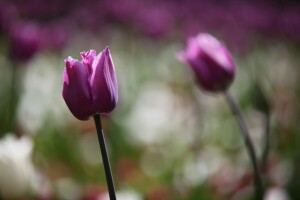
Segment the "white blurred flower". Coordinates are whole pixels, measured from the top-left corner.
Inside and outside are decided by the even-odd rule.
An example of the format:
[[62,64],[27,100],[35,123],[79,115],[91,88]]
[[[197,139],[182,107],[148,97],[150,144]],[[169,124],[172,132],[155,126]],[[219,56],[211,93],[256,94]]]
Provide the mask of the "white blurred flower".
[[[125,189],[127,190],[121,190],[123,191],[116,192],[116,196],[118,200],[141,200],[143,199],[140,194],[135,191],[130,189]],[[107,194],[105,194],[100,196],[96,199],[99,200],[109,200],[109,195]]]
[[141,145],[161,144],[174,138],[184,141],[186,143],[194,142],[194,135],[196,134],[196,130],[195,126],[197,122],[195,117],[193,117],[193,109],[190,102],[185,102],[177,95],[165,84],[161,82],[162,83],[150,83],[141,88],[139,96],[137,97],[135,105],[128,117],[128,120],[125,122],[129,133],[128,141],[136,145]]
[[174,178],[173,183],[177,191],[184,193],[188,192],[190,187],[195,187],[204,183],[209,178],[217,172],[223,168],[221,167],[228,165],[229,161],[225,155],[215,146],[206,146],[200,153],[196,155],[192,155],[186,156],[183,162],[184,163],[183,167],[179,167],[175,170],[175,174]]
[[281,188],[273,188],[269,190],[266,193],[264,200],[288,200],[290,199],[287,194],[285,190]]
[[21,138],[17,138],[13,134],[9,134],[0,140],[0,193],[3,198],[8,199],[20,198],[20,197],[24,198],[29,195],[30,191],[32,188],[32,180],[34,172],[33,166],[31,162],[31,156],[33,144],[30,138],[24,136]]
[[64,64],[58,58],[54,58],[48,55],[44,56],[39,56],[29,64],[28,69],[24,75],[23,92],[18,109],[18,120],[25,130],[26,130],[30,133],[33,133],[39,129],[45,122],[45,120],[51,119],[57,124],[63,124],[68,118],[66,117],[69,111],[66,106],[61,95],[62,87],[62,72]]
[[229,162],[220,150],[213,146],[207,146],[206,148],[201,151],[201,153],[194,158],[188,158],[184,168],[183,170],[184,170],[183,178],[186,184],[190,186],[195,186],[204,182],[207,178],[213,174],[221,168],[227,163]]

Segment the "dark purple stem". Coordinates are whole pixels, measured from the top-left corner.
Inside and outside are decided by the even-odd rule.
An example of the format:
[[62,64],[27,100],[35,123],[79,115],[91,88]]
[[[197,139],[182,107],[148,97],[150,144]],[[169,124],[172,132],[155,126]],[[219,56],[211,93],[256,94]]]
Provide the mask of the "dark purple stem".
[[116,197],[114,185],[112,174],[110,164],[106,147],[105,140],[103,132],[102,127],[100,116],[100,114],[93,115],[95,123],[96,126],[99,143],[102,156],[103,163],[105,171],[106,178],[109,194],[110,200],[116,200]]

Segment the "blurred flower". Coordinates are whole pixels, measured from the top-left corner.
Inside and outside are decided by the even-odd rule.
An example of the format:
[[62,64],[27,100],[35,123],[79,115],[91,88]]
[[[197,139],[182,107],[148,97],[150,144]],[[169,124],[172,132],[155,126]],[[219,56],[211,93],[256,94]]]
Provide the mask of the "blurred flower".
[[[146,84],[140,89],[140,93],[137,97],[134,106],[129,113],[125,122],[125,126],[128,130],[128,137],[126,138],[128,142],[134,145],[141,146],[145,145],[150,146],[161,144],[166,150],[167,146],[166,143],[175,142],[176,147],[172,153],[173,156],[186,148],[189,143],[193,143],[195,139],[194,137],[197,133],[196,126],[197,121],[196,121],[193,105],[191,101],[185,101],[178,95],[167,85],[165,83],[156,81],[155,83],[150,83]],[[172,121],[172,125],[170,127],[170,121]],[[141,134],[141,130],[143,130],[143,134]],[[184,134],[184,137],[181,135]]]
[[3,32],[7,32],[9,30],[11,25],[12,25],[12,21],[14,21],[17,16],[17,11],[14,5],[10,4],[7,3],[2,1],[1,3],[0,1],[0,33]]
[[59,66],[61,63],[61,58],[54,57],[49,54],[41,54],[34,59],[28,64],[28,68],[25,73],[22,74],[23,81],[22,84],[22,93],[18,107],[17,116],[18,124],[22,127],[22,131],[28,133],[33,134],[37,133],[40,128],[44,125],[46,120],[48,125],[50,122],[56,125],[65,125],[66,121],[75,119],[70,115],[68,110],[64,109],[65,107],[65,103],[61,97],[60,93],[62,88],[61,81],[61,71],[53,66]]
[[[142,200],[142,198],[140,194],[133,190],[127,189],[125,190],[123,190],[116,193],[116,196],[118,200]],[[108,194],[104,194],[104,195],[99,196],[97,200],[109,200],[109,198]]]
[[137,0],[128,0],[124,1],[122,0],[118,0],[114,1],[106,0],[105,3],[105,8],[107,12],[107,17],[115,21],[123,22],[125,23],[129,23],[133,21],[137,10],[140,9],[140,5],[144,5],[143,4],[139,4],[139,1]]
[[64,47],[68,40],[70,35],[71,29],[71,25],[69,21],[63,20],[59,21],[57,20],[52,23],[48,23],[44,28],[43,26],[43,39],[43,48],[53,50],[53,51],[62,49]]
[[36,24],[30,23],[26,23],[16,22],[12,27],[9,34],[10,44],[10,56],[13,61],[27,61],[33,57],[40,49],[42,45],[42,33],[40,27],[39,28]]
[[266,193],[264,200],[288,200],[290,199],[287,194],[287,193],[284,189],[280,188],[271,188],[273,189],[269,189]]
[[226,90],[233,81],[235,72],[235,64],[231,55],[224,45],[211,35],[202,33],[194,37],[190,38],[188,41],[188,45],[186,51],[180,54],[180,59],[190,65],[196,76],[196,77],[200,84],[205,90],[213,92]]
[[229,161],[228,160],[223,154],[220,150],[215,147],[211,146],[212,147],[205,147],[200,154],[195,156],[191,155],[186,157],[184,162],[182,182],[186,185],[196,187],[196,186],[204,183],[205,181],[227,165]]
[[162,7],[158,7],[150,8],[146,7],[138,12],[137,15],[136,26],[144,33],[148,36],[155,38],[159,38],[159,37],[167,35],[172,29],[173,19],[171,14],[167,12],[167,10]]
[[0,142],[0,194],[3,198],[7,199],[24,198],[28,197],[32,185],[31,182],[33,175],[34,170],[31,161],[31,156],[33,145],[31,139],[27,137],[17,138],[11,134],[7,134]]
[[67,105],[74,116],[80,120],[87,120],[91,116],[97,113],[102,113],[109,114],[116,106],[118,99],[118,86],[114,67],[108,46],[107,48],[96,56],[96,51],[92,50],[81,53],[82,61],[80,62],[69,57],[65,60],[66,66],[63,75],[64,82],[62,95]]

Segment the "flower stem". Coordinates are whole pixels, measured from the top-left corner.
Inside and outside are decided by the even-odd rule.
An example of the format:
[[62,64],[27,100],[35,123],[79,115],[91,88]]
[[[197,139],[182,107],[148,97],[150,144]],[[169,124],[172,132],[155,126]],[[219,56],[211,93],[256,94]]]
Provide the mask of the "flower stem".
[[263,185],[261,176],[260,171],[258,167],[257,162],[255,150],[249,134],[249,132],[242,114],[240,109],[238,105],[235,101],[232,95],[227,91],[225,93],[225,97],[236,118],[237,121],[242,131],[244,140],[245,142],[248,153],[253,166],[254,174],[254,184],[256,191],[256,199],[259,200],[263,200]]
[[102,127],[100,116],[100,114],[93,115],[95,123],[96,126],[99,143],[102,156],[102,158],[104,166],[106,178],[109,194],[110,200],[116,200],[116,197],[114,185],[112,174],[109,160],[104,137]]

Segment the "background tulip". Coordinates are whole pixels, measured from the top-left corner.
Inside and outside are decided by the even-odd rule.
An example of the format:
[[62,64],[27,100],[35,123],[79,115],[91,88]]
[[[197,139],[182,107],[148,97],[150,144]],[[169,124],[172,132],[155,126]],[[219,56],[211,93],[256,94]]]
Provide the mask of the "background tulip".
[[25,136],[18,138],[14,135],[10,133],[0,140],[0,168],[1,172],[0,177],[0,196],[4,199],[19,199],[28,197],[31,190],[33,186],[35,177],[34,170],[31,159],[32,154],[33,144],[31,138]]
[[189,64],[193,70],[199,83],[205,90],[214,92],[215,91],[225,91],[232,82],[234,78],[235,70],[235,65],[232,57],[224,45],[211,35],[207,34],[200,34],[195,37],[189,38],[187,48],[185,52],[181,53],[181,59]]
[[70,57],[65,60],[66,66],[63,75],[64,82],[62,95],[67,105],[74,116],[81,120],[87,120],[89,117],[98,113],[102,113],[109,114],[115,107],[118,100],[118,86],[114,67],[108,47],[97,55],[95,50],[89,50],[91,51],[81,53],[82,61],[80,62]]

